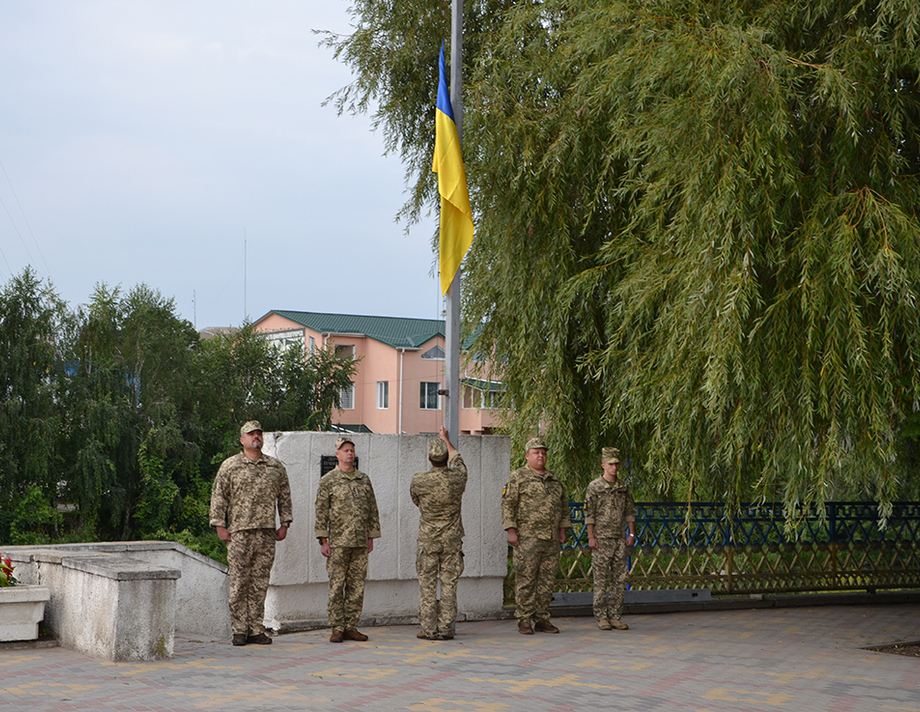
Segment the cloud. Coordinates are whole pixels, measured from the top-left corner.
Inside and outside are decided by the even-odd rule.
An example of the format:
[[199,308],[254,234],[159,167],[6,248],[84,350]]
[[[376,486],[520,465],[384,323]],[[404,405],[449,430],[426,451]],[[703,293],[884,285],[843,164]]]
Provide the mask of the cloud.
[[318,48],[314,28],[348,32],[346,3],[262,2],[137,2],[7,3],[0,11],[5,36],[0,61],[12,70],[0,73],[0,156],[17,196],[0,176],[0,198],[8,208],[20,202],[34,234],[34,245],[22,214],[0,212],[0,280],[36,260],[39,246],[48,263],[35,265],[72,305],[88,300],[95,282],[131,286],[142,281],[175,298],[182,313],[199,326],[237,324],[247,310],[252,317],[279,308],[434,317],[441,315],[436,281],[430,275],[430,220],[406,236],[393,219],[403,202],[403,167],[396,157],[383,158],[383,140],[371,132],[368,117],[338,117],[320,102],[351,79],[348,68],[333,61],[329,50]]

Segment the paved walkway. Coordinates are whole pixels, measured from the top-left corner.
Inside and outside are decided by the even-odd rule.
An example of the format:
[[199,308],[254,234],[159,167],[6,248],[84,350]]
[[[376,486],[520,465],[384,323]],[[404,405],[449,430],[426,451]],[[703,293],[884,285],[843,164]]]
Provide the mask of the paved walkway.
[[177,638],[173,660],[148,663],[113,663],[87,657],[64,648],[0,650],[0,709],[57,712],[77,710],[121,710],[135,712],[317,710],[403,710],[439,712],[633,710],[743,711],[750,710],[920,712],[920,659],[865,651],[863,646],[920,640],[920,605],[843,606],[629,616],[630,631],[599,632],[590,618],[557,618],[562,634],[519,636],[513,620],[460,623],[454,642],[418,641],[414,626],[368,628],[369,642],[329,645],[325,631],[280,635],[271,646],[231,647],[228,642]]

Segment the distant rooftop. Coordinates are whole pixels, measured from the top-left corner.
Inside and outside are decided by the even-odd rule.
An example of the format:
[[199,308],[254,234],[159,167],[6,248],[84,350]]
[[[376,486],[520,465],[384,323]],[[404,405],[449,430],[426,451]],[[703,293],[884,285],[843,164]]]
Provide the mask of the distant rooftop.
[[275,314],[318,332],[325,334],[360,334],[396,348],[416,349],[436,336],[445,336],[445,320],[337,314],[282,310],[273,310],[268,314]]
[[199,331],[199,339],[202,341],[207,340],[219,335],[232,336],[240,331],[239,327],[208,327]]

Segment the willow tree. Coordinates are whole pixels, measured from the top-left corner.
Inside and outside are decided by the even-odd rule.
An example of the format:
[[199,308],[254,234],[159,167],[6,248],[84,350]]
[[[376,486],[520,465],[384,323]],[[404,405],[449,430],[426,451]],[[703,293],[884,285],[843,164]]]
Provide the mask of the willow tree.
[[[791,519],[802,505],[842,495],[871,497],[884,504],[917,484],[904,453],[905,433],[915,433],[920,339],[916,300],[920,281],[920,8],[914,0],[748,0],[548,0],[538,3],[467,3],[464,148],[478,229],[466,268],[464,315],[481,330],[479,347],[503,365],[518,439],[542,422],[558,452],[555,463],[577,488],[591,474],[600,442],[616,442],[629,453],[631,473],[643,495],[783,500]],[[427,164],[432,136],[417,129],[431,114],[434,62],[420,57],[418,44],[443,28],[449,4],[409,0],[399,4],[402,27],[384,11],[390,4],[366,0],[355,4],[356,33],[328,40],[357,73],[356,83],[339,94],[340,109],[364,110],[378,99],[376,118],[393,148],[403,153],[414,189],[409,207],[432,196]]]
[[186,435],[188,415],[183,397],[193,347],[198,343],[197,331],[177,314],[174,300],[142,283],[127,291],[98,284],[89,302],[76,311],[77,328],[72,347],[74,355],[68,369],[67,387],[60,404],[63,413],[62,440],[67,465],[61,474],[63,494],[77,504],[83,537],[132,538],[179,516],[182,492],[195,488],[198,479],[200,447]]

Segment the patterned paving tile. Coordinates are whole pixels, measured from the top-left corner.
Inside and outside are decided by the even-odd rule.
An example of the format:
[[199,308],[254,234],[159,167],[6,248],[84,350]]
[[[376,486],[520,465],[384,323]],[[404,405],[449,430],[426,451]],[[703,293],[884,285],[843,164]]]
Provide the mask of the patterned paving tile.
[[920,660],[865,651],[863,646],[920,638],[920,605],[796,608],[630,616],[630,631],[598,631],[591,618],[559,619],[560,635],[519,636],[512,620],[460,623],[454,642],[418,641],[415,627],[385,627],[366,630],[372,638],[364,643],[329,644],[324,631],[279,636],[272,646],[231,647],[228,641],[177,640],[173,660],[147,663],[116,663],[93,659],[63,648],[0,651],[0,710],[39,712],[102,711],[137,712],[180,712],[265,710],[411,710],[415,712],[557,712],[588,709],[712,712],[858,710],[890,712],[920,712]]

